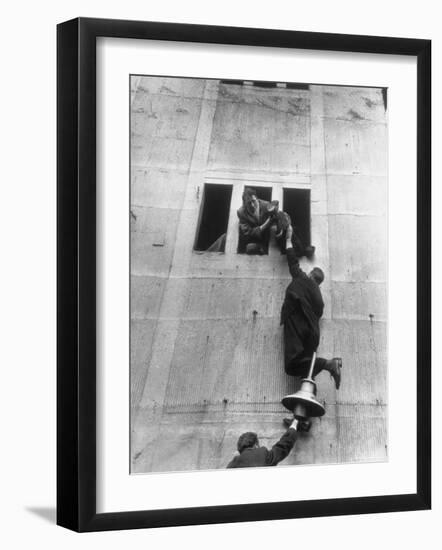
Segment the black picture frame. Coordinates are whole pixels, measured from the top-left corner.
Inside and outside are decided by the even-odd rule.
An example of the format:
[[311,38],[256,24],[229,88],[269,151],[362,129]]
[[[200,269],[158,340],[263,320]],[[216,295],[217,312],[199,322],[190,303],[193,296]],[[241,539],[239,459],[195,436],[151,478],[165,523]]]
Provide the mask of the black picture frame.
[[[99,19],[79,18],[57,25],[57,57],[57,190],[57,418],[57,524],[78,532],[311,517],[430,509],[431,505],[431,235],[431,40],[331,34],[261,29]],[[368,497],[218,506],[109,513],[96,513],[96,252],[96,44],[96,37],[107,37],[318,50],[415,56],[417,60],[417,267],[417,453],[417,493]]]

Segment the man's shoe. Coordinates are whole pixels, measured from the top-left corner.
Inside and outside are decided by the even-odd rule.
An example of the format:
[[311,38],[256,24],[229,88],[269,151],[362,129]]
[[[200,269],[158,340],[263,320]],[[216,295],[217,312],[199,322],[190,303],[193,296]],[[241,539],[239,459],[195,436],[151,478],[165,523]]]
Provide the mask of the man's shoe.
[[341,380],[342,359],[340,358],[334,358],[328,363],[330,363],[330,367],[329,371],[332,378],[334,379],[336,388],[338,390],[340,386]]
[[[307,432],[310,430],[311,426],[311,421],[307,419],[305,420],[298,420],[297,431],[302,432]],[[290,428],[291,425],[293,421],[293,418],[289,418],[287,417],[283,419],[283,423],[286,429]]]
[[297,431],[302,432],[309,432],[311,427],[311,420],[305,419],[307,420],[301,420],[298,422]]
[[292,418],[287,417],[283,419],[283,424],[286,429],[288,429],[291,425],[294,419]]
[[269,215],[275,215],[279,210],[279,201],[277,200],[272,200],[267,206],[267,211]]

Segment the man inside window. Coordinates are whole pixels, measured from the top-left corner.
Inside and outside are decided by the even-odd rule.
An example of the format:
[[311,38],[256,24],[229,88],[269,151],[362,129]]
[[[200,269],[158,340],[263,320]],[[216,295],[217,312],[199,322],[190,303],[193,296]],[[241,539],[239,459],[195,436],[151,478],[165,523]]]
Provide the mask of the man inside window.
[[[274,227],[276,240],[282,251],[285,251],[286,237],[287,228],[291,225],[291,220],[289,215],[279,210],[279,205],[278,201],[269,202],[264,200],[258,199],[255,188],[246,187],[242,196],[243,204],[237,212],[239,220],[239,239],[238,252],[257,255],[267,254],[271,227]],[[305,255],[310,258],[314,253],[315,248],[311,246],[304,247],[294,231],[292,230],[291,236],[292,246],[294,246],[299,257]]]

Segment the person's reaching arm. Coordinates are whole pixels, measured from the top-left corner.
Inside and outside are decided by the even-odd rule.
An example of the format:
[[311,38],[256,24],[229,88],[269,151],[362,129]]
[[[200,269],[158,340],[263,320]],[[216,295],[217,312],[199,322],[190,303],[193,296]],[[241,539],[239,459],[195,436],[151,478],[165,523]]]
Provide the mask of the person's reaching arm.
[[288,430],[284,433],[280,440],[272,447],[271,451],[268,452],[266,460],[267,465],[271,466],[275,466],[281,461],[287,457],[292,449],[296,441],[298,435],[297,430],[298,420],[294,419],[291,425]]
[[289,270],[292,278],[296,278],[303,273],[302,269],[300,268],[299,261],[293,248],[292,239],[293,229],[291,225],[289,225],[286,232],[286,254]]

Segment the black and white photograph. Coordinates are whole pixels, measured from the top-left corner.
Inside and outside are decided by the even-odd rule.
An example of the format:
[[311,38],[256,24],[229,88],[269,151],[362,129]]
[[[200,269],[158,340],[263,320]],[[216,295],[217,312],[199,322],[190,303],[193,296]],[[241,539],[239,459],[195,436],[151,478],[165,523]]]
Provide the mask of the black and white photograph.
[[388,88],[343,86],[312,83],[209,79],[130,74],[130,318],[130,473],[135,474],[275,466],[329,465],[388,462],[388,285]]
[[442,352],[442,246],[442,215],[441,107],[442,81],[442,38],[438,3],[428,0],[397,4],[376,0],[358,6],[353,0],[303,2],[231,0],[216,3],[199,0],[24,2],[4,4],[2,113],[3,145],[2,170],[2,362],[1,549],[19,550],[42,546],[47,550],[137,549],[260,550],[290,545],[311,550],[415,550],[439,540],[442,521],[442,399],[442,370],[435,365]]

